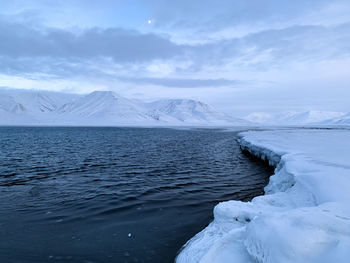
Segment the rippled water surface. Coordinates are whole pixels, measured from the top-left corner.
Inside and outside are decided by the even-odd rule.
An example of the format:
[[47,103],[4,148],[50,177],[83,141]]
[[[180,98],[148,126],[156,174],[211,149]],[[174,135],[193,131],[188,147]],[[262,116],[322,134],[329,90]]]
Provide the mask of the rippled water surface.
[[75,262],[173,262],[177,252],[185,242],[202,229],[212,220],[212,209],[218,202],[231,199],[248,200],[255,196],[262,194],[271,171],[262,164],[242,154],[236,141],[236,133],[217,130],[190,130],[123,128],[42,128],[0,127],[0,262],[8,263]]

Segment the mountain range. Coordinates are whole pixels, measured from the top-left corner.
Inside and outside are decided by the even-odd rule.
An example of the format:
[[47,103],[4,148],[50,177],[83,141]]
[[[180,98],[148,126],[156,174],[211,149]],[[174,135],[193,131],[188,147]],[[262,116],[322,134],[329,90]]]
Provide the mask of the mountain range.
[[183,125],[194,126],[226,126],[275,125],[279,126],[288,125],[350,125],[350,113],[327,111],[290,111],[277,113],[255,112],[243,118],[236,118],[216,110],[212,106],[196,100],[186,99],[163,99],[150,102],[145,102],[126,98],[112,91],[95,91],[87,95],[83,95],[44,91],[4,89],[0,91],[0,125],[42,125],[99,126],[179,126]]
[[260,125],[311,125],[315,124],[320,125],[333,125],[350,124],[350,113],[339,112],[329,111],[288,111],[284,112],[276,113],[256,112],[252,113],[243,118],[246,120]]
[[350,125],[350,112],[346,114],[339,117],[335,118],[325,121],[325,124],[342,125]]
[[69,94],[45,91],[31,91],[6,89],[0,91],[0,125],[42,125],[107,126],[133,125],[137,126],[152,125],[214,125],[212,126],[221,125],[225,126],[230,125],[242,126],[250,124],[248,121],[232,117],[216,110],[212,107],[200,101],[185,99],[166,99],[149,102],[145,102],[129,99],[111,91],[96,91],[86,95]]

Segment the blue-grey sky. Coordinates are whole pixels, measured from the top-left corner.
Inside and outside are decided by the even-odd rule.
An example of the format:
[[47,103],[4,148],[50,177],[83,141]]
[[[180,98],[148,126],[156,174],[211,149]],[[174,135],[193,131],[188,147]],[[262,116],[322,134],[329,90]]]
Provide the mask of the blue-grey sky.
[[30,89],[39,89],[83,93],[95,90],[112,90],[126,96],[141,99],[179,97],[199,99],[227,112],[242,115],[253,111],[316,110],[350,111],[350,0],[327,1],[323,0],[224,0],[219,1],[201,0],[123,0],[0,0],[0,86]]

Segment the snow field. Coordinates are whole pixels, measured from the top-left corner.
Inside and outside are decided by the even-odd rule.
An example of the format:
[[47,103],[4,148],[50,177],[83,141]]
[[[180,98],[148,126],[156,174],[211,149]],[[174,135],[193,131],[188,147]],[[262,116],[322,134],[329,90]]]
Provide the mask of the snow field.
[[188,242],[177,258],[177,263],[188,262],[232,262],[287,263],[297,262],[304,263],[349,262],[350,252],[350,130],[294,129],[276,130],[266,131],[251,131],[241,133],[239,141],[243,150],[247,150],[252,154],[266,160],[276,167],[275,172],[265,189],[266,195],[254,198],[251,202],[229,201],[218,204],[214,210],[214,221],[205,229]]

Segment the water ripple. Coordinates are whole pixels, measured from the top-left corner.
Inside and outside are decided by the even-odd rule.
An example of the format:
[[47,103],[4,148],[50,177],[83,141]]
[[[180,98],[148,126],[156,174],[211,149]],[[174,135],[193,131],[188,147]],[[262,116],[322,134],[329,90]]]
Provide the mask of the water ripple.
[[263,189],[272,170],[242,154],[235,140],[236,133],[212,130],[133,129],[129,128],[40,128],[20,127],[12,128],[0,127],[0,262],[128,262],[132,259],[138,262],[172,262],[178,249],[191,237],[207,225],[212,218],[212,208],[219,202],[231,199],[246,200],[263,193]]

